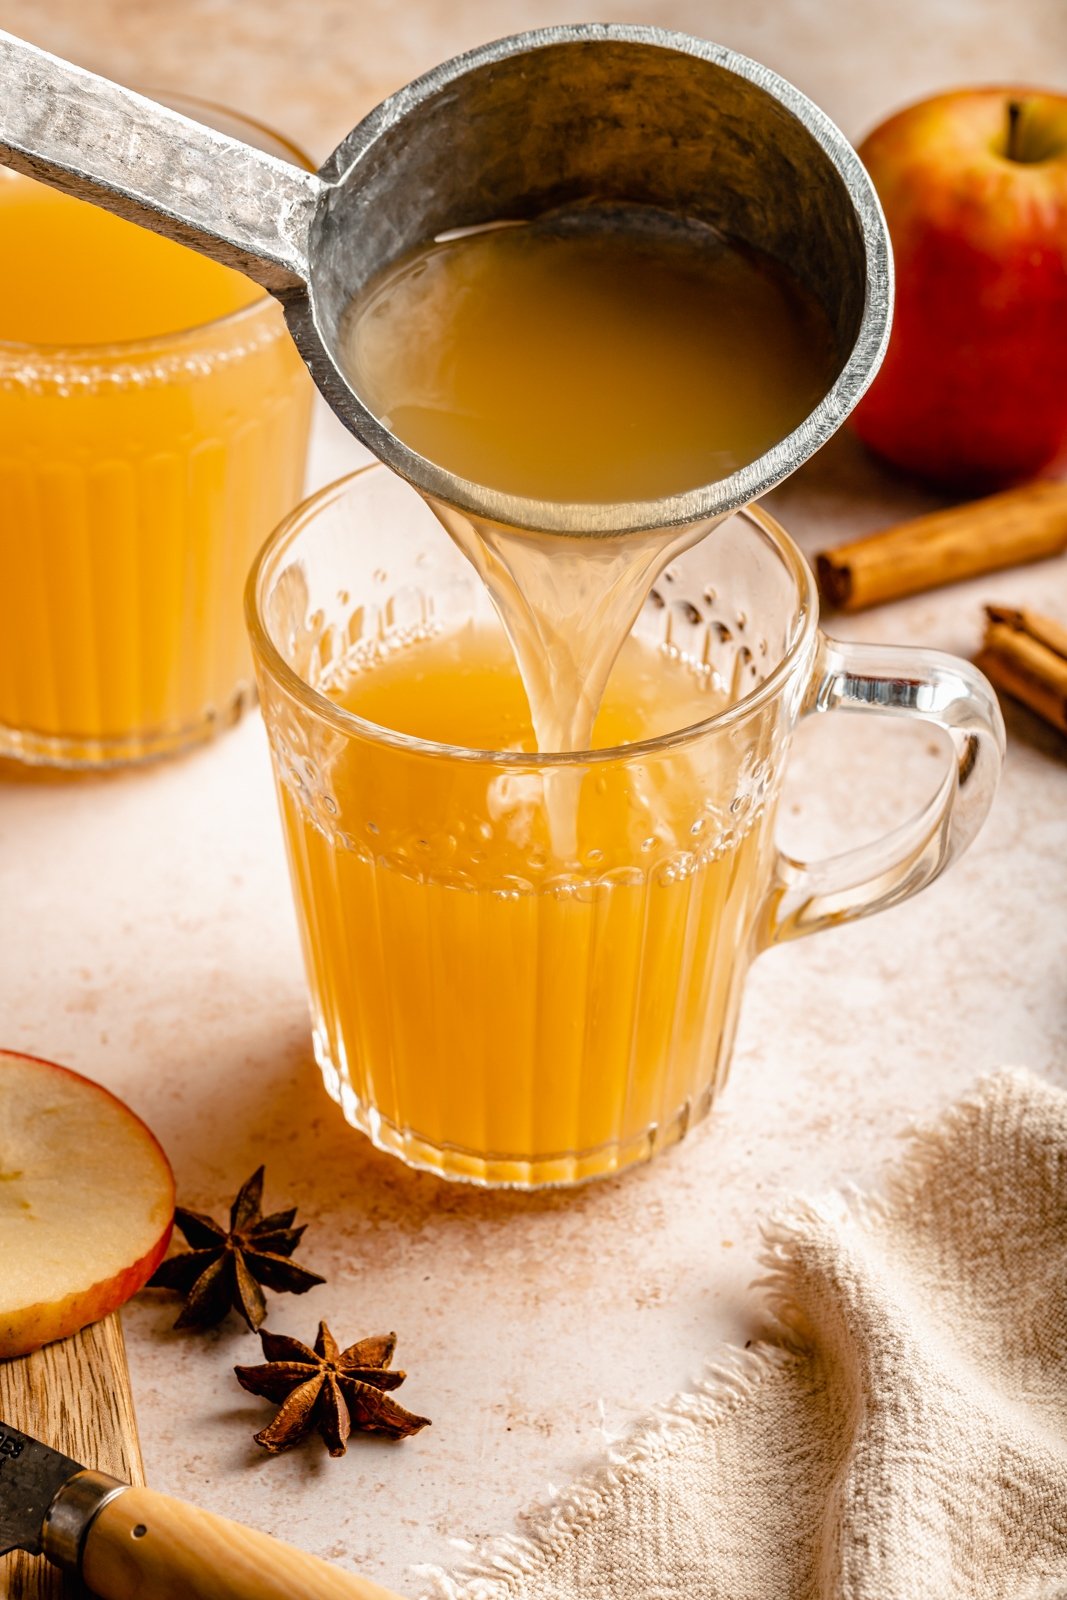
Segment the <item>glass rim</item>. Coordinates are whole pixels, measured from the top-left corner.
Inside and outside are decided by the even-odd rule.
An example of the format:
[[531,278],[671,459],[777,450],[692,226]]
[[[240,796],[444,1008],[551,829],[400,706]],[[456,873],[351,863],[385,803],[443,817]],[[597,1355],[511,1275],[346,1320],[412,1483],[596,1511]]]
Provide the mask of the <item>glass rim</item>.
[[[791,635],[780,659],[764,681],[733,704],[696,723],[645,740],[591,750],[552,752],[492,751],[428,740],[390,729],[346,709],[306,682],[287,662],[270,635],[262,613],[261,596],[271,568],[304,527],[370,475],[385,474],[388,482],[405,483],[379,462],[373,462],[322,487],[287,514],[257,553],[246,580],[244,600],[245,618],[254,656],[272,679],[295,700],[338,732],[409,753],[474,764],[527,769],[545,769],[592,765],[657,754],[741,723],[781,693],[814,633],[818,622],[818,601],[813,572],[795,542],[774,518],[754,504],[728,514],[745,517],[756,524],[794,578],[796,589],[795,617]],[[418,492],[405,484],[412,496]]]
[[[65,343],[0,339],[0,361],[33,353],[50,361],[85,362],[111,356],[133,357],[192,341],[205,334],[250,320],[278,304],[269,291],[264,292],[247,304],[217,317],[162,333],[127,340]],[[316,171],[314,162],[297,144],[259,119],[212,100],[167,88],[138,87],[138,92],[168,104],[175,110],[182,111],[186,108],[218,113],[242,127],[258,131],[307,171]],[[0,168],[0,182],[6,181],[6,174],[10,169]]]

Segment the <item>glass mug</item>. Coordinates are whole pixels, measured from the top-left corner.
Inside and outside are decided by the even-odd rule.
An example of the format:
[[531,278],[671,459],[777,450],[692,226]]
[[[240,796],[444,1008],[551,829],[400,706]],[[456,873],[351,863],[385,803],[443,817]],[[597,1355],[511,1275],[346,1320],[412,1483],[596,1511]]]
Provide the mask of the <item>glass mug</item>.
[[[249,564],[262,541],[302,493],[313,387],[285,329],[281,308],[267,295],[213,320],[164,335],[113,344],[70,346],[0,342],[0,640],[0,757],[65,768],[96,768],[148,760],[201,741],[235,721],[254,695],[240,599]],[[169,95],[174,107],[306,167],[308,159],[279,136],[223,109]],[[0,185],[29,182],[0,168]]]
[[[725,1079],[747,965],[766,946],[895,904],[930,882],[972,839],[990,806],[1004,750],[1000,711],[986,680],[965,661],[923,650],[836,643],[819,632],[812,574],[788,536],[760,509],[742,510],[669,565],[634,626],[647,642],[711,665],[729,700],[707,720],[637,744],[566,755],[481,751],[427,742],[361,719],[329,696],[387,644],[495,618],[481,583],[417,494],[377,465],[327,488],[290,514],[261,553],[248,580],[246,609],[281,810],[311,998],[314,1050],[328,1089],[352,1124],[408,1163],[450,1178],[523,1188],[572,1183],[618,1171],[670,1145],[707,1112]],[[792,732],[801,716],[832,709],[910,715],[945,730],[948,759],[941,787],[920,814],[879,842],[812,865],[784,857],[773,843],[774,817]],[[557,785],[578,809],[578,856],[564,867],[537,823]]]

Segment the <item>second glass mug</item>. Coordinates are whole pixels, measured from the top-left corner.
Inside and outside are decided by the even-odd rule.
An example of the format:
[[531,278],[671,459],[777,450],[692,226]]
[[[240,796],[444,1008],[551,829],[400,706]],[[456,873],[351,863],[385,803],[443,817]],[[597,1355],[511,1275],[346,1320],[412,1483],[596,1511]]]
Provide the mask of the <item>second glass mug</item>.
[[[648,641],[710,664],[730,693],[726,707],[703,722],[637,744],[565,755],[473,750],[427,742],[365,721],[330,699],[352,670],[387,645],[495,617],[480,582],[417,494],[376,465],[322,491],[292,513],[261,553],[249,579],[245,605],[280,802],[310,993],[315,1053],[328,1088],[352,1124],[411,1165],[485,1185],[532,1188],[612,1174],[670,1145],[708,1111],[725,1080],[747,966],[768,945],[891,906],[928,884],[972,839],[990,807],[1003,755],[1003,723],[990,685],[969,663],[931,651],[833,642],[820,631],[813,577],[798,549],[764,511],[742,510],[668,566],[634,627]],[[912,716],[946,731],[946,767],[940,787],[921,812],[882,840],[818,863],[798,863],[776,849],[773,824],[792,733],[800,717],[832,709]],[[578,856],[555,861],[541,826],[548,787],[562,782],[578,811]]]
[[[230,726],[252,700],[252,681],[240,597],[248,565],[265,536],[302,493],[313,386],[287,334],[279,305],[265,294],[208,322],[122,343],[63,345],[0,342],[0,565],[8,580],[0,592],[0,755],[35,765],[87,770],[136,763],[183,750]],[[307,168],[310,160],[286,140],[246,118],[200,101],[170,94],[163,97],[177,109]],[[0,186],[30,182],[0,168]]]

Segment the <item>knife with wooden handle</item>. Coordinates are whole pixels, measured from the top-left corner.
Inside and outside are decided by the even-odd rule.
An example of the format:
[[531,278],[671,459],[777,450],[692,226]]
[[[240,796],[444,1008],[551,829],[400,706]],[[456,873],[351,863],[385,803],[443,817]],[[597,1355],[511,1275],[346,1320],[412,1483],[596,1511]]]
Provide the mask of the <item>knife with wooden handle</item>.
[[273,1538],[155,1492],[89,1469],[0,1421],[0,1554],[17,1549],[44,1556],[60,1568],[77,1575],[99,1600],[298,1600],[400,1600],[396,1595]]

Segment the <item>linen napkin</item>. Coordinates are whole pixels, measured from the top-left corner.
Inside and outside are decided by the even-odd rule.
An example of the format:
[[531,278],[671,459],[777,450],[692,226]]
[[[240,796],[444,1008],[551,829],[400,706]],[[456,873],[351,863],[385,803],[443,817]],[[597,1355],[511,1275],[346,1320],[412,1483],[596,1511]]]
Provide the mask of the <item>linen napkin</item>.
[[529,1538],[501,1540],[475,1554],[466,1571],[437,1578],[438,1592],[455,1600],[929,1600],[1060,1600],[1067,1595],[1067,1095],[1021,1071],[990,1077],[933,1124],[917,1131],[877,1200],[855,1196],[794,1205],[766,1223],[767,1337],[711,1372],[699,1391],[673,1400],[593,1475],[565,1491],[536,1520]]

